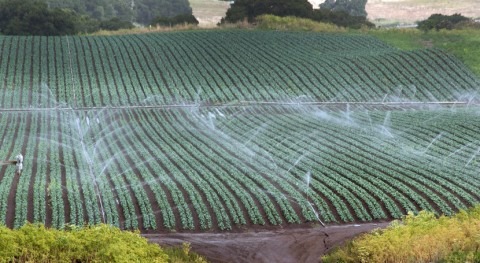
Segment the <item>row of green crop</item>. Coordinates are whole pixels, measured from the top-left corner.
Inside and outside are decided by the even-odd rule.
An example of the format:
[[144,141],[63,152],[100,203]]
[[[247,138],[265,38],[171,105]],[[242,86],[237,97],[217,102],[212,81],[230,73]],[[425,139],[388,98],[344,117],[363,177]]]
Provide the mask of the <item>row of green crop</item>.
[[413,100],[426,101],[465,100],[465,95],[478,92],[479,81],[455,58],[439,50],[427,50],[403,52],[396,50],[373,38],[355,35],[345,35],[275,32],[266,33],[235,31],[219,31],[215,32],[181,32],[161,34],[97,37],[30,37],[4,36],[0,38],[0,75],[4,76],[1,88],[0,107],[53,107],[61,105],[90,107],[113,105],[165,104],[201,101],[218,102],[229,102],[243,100],[286,100],[301,97],[322,101],[358,101]]
[[[410,138],[381,138],[381,134],[366,123],[347,122],[342,115],[325,117],[319,114],[323,121],[319,123],[315,116],[296,115],[273,118],[266,112],[256,114],[246,114],[245,120],[228,121],[229,133],[240,140],[246,140],[242,134],[265,124],[269,127],[253,138],[252,144],[262,145],[264,150],[270,153],[277,164],[295,164],[299,158],[305,164],[293,167],[290,172],[304,175],[308,170],[303,167],[316,167],[311,170],[313,175],[317,174],[320,181],[329,184],[328,177],[351,189],[342,195],[341,186],[331,186],[348,201],[355,212],[355,216],[361,219],[363,210],[369,211],[373,217],[383,214],[376,203],[381,200],[391,216],[396,217],[401,213],[396,206],[396,201],[402,210],[417,210],[416,206],[422,209],[435,210],[440,213],[452,213],[452,208],[459,209],[478,202],[479,197],[475,187],[479,182],[474,172],[478,172],[478,165],[463,168],[464,175],[460,177],[460,171],[457,166],[458,175],[452,178],[448,165],[438,169],[433,168],[438,163],[427,164],[431,159],[401,150]],[[451,132],[455,132],[455,124],[464,121],[457,119],[462,114],[456,114],[456,118],[452,117],[442,123],[451,123]],[[349,197],[349,191],[363,199],[360,203]],[[460,161],[464,167],[469,158],[475,157],[475,153]],[[478,140],[474,134],[464,135],[471,140]],[[457,143],[452,146],[460,149],[466,145]],[[418,136],[417,146],[420,141],[426,139]],[[376,196],[376,200],[369,199],[372,194]],[[340,216],[347,211],[339,209]],[[274,137],[277,144],[269,142]],[[437,161],[442,161],[445,156],[440,156]],[[393,200],[389,197],[394,193]],[[421,134],[418,130],[413,133]],[[364,181],[363,177],[371,182]],[[427,195],[428,201],[423,198]],[[430,137],[429,142],[434,138]]]
[[441,214],[448,214],[478,202],[480,141],[477,131],[480,127],[475,121],[478,109],[410,110],[406,111],[328,110],[315,107],[245,107],[155,110],[147,109],[80,111],[48,111],[0,114],[1,154],[9,158],[21,152],[26,156],[22,176],[14,176],[14,167],[3,167],[0,188],[2,222],[18,227],[27,220],[47,223],[60,228],[69,223],[81,225],[104,222],[125,228],[205,230],[215,228],[224,230],[243,225],[274,225],[315,221],[319,219],[323,222],[366,221],[399,217],[407,211],[429,210]]
[[[23,133],[25,132],[26,126],[25,116],[22,118],[17,119],[16,116],[2,114],[1,117],[2,127],[5,127],[2,130],[2,143],[0,149],[0,153],[4,156],[11,156],[12,160],[16,153],[21,152],[21,144],[17,143],[19,138],[23,138]],[[13,182],[15,178],[14,169],[9,169],[6,165],[1,168],[2,177],[0,183],[0,222],[6,222],[7,218],[7,211],[12,209],[11,205],[15,202],[9,202],[10,190]],[[11,217],[9,220],[12,221]]]

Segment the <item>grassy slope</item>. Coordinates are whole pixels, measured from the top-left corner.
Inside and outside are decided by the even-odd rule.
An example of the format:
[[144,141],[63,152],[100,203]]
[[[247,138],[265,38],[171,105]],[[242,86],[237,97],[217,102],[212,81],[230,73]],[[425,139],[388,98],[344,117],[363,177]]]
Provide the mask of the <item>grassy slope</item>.
[[[350,30],[349,32],[353,34],[365,34],[374,36],[393,46],[403,50],[410,50],[426,48],[439,48],[451,53],[461,60],[476,74],[480,77],[480,47],[480,30],[470,29],[433,31],[425,33],[412,27],[411,29],[374,29]],[[299,31],[332,32],[343,33],[347,31],[341,28],[335,28],[323,23],[313,22],[305,19],[293,18],[289,17],[285,18],[280,18],[272,16],[265,16],[258,22],[258,28],[276,30]]]
[[480,76],[480,47],[480,30],[460,30],[432,32],[424,33],[415,29],[392,29],[388,30],[371,30],[366,33],[376,36],[389,44],[401,49],[408,50],[429,47],[441,48],[453,54],[460,59],[475,73]]
[[[367,32],[378,37],[388,43],[399,48],[408,50],[427,47],[434,47],[444,49],[452,53],[459,58],[467,65],[471,68],[473,72],[480,76],[480,31],[468,31],[432,32],[425,34],[414,29],[406,30],[377,30]],[[412,16],[412,12],[418,12],[420,10],[425,13],[426,18],[430,14],[435,12],[446,13],[464,12],[466,9],[471,17],[480,17],[480,1],[476,0],[451,1],[445,0],[370,0],[367,6],[367,10],[372,18],[378,18],[387,14],[392,17],[386,19],[399,19],[394,16],[402,16],[401,12],[406,11],[405,19],[410,19],[412,23],[419,19]],[[200,20],[200,25],[204,27],[214,27],[224,14],[229,5],[228,2],[213,0],[190,0],[191,5],[194,13]]]

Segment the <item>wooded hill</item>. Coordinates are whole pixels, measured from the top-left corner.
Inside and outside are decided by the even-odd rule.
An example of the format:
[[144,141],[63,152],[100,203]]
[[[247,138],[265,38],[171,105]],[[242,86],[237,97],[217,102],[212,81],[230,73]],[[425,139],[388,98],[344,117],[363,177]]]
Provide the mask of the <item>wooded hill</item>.
[[82,14],[87,14],[96,19],[101,20],[107,20],[116,17],[124,21],[137,22],[143,24],[147,24],[156,17],[172,17],[181,14],[193,14],[188,0],[43,0],[52,8],[68,8]]

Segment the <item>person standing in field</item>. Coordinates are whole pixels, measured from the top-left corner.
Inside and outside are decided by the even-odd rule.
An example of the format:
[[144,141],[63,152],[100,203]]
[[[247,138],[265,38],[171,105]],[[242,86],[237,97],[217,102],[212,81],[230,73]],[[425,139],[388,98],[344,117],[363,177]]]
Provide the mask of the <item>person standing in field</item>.
[[23,167],[23,156],[22,154],[18,154],[16,157],[16,172],[19,176],[21,174]]

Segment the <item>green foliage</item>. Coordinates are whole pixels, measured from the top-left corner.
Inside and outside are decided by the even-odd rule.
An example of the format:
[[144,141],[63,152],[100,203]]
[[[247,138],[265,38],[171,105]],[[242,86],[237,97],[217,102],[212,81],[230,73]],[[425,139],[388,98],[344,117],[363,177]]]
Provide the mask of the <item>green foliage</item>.
[[346,32],[346,29],[327,23],[317,22],[310,19],[301,18],[293,17],[280,17],[272,15],[264,15],[257,17],[257,26],[259,29],[274,30],[300,31],[325,32]]
[[131,22],[123,21],[122,21],[118,18],[112,18],[112,19],[105,21],[100,22],[99,27],[100,29],[104,30],[108,30],[113,31],[123,29],[130,29],[134,28],[133,24]]
[[54,9],[50,10],[44,2],[33,0],[15,0],[7,1],[5,0],[0,3],[0,33],[8,35],[44,35],[48,36],[57,35],[67,35],[75,33],[75,14],[67,10],[59,9]]
[[158,17],[173,17],[179,15],[192,15],[192,10],[189,4],[188,0],[141,0],[139,1],[135,1],[134,12],[135,10],[135,21],[139,23],[147,25],[153,20]]
[[[91,16],[87,15],[87,11],[81,12],[62,7],[62,9],[49,7],[47,5],[56,6],[54,3],[48,3],[38,0],[14,0],[10,1],[4,1],[0,2],[0,33],[7,35],[41,35],[45,36],[60,35],[72,35],[80,33],[90,33],[102,30],[110,30],[131,29],[134,27],[130,20],[122,20],[122,16],[104,15],[105,9],[101,6],[97,6]],[[89,10],[79,7],[71,2],[72,6],[79,10]],[[116,14],[115,10],[110,12]]]
[[372,30],[368,31],[368,34],[373,35],[391,45],[401,49],[407,50],[418,49],[427,47],[439,48],[453,54],[469,67],[473,72],[480,76],[480,49],[478,48],[480,45],[480,30],[473,29],[457,30],[450,30],[430,31],[425,34],[416,29],[382,29],[380,30]]
[[356,16],[360,16],[366,18],[367,16],[366,8],[367,0],[326,0],[324,3],[320,4],[320,9],[323,10],[329,10],[335,12],[340,12],[349,14],[349,15],[354,17]]
[[344,11],[340,11],[325,9],[317,9],[312,11],[310,18],[315,21],[327,23],[332,23],[338,26],[346,27],[348,28],[359,29],[363,27],[372,28],[376,26],[367,20],[366,16],[354,16]]
[[221,23],[235,23],[246,19],[250,22],[254,21],[255,17],[265,14],[270,14],[278,16],[287,16],[308,17],[313,9],[311,4],[306,0],[236,0],[227,11],[225,19],[224,17]]
[[417,215],[410,213],[400,221],[393,222],[386,230],[377,230],[354,240],[344,247],[340,248],[328,255],[323,257],[323,262],[446,262],[477,262],[480,258],[480,205],[466,211],[460,211],[456,216],[436,218],[432,212],[421,212]]
[[[14,225],[21,226],[32,211],[27,202],[30,187],[34,184],[33,219],[61,227],[65,224],[95,224],[102,220],[103,211],[107,222],[128,229],[228,229],[246,224],[280,224],[317,220],[309,204],[305,201],[305,188],[298,182],[308,173],[313,174],[307,197],[320,210],[323,221],[345,221],[400,217],[405,210],[431,209],[439,213],[450,213],[478,200],[478,146],[469,143],[480,139],[477,127],[478,111],[464,113],[462,109],[437,111],[430,115],[420,111],[393,111],[385,116],[375,111],[366,116],[324,113],[317,107],[305,111],[301,106],[301,113],[274,114],[268,108],[255,120],[246,117],[222,118],[219,111],[201,112],[129,110],[114,119],[102,111],[77,112],[77,121],[89,131],[81,134],[86,145],[96,145],[99,133],[107,146],[101,156],[115,156],[115,165],[95,164],[107,174],[120,176],[98,176],[98,186],[89,177],[82,151],[75,149],[79,144],[69,111],[59,112],[58,121],[53,121],[48,111],[26,113],[16,112],[1,114],[0,119],[4,141],[4,156],[19,150],[14,138],[26,138],[25,156],[42,156],[51,162],[38,161],[36,172],[27,166],[17,188]],[[98,107],[138,105],[160,105],[199,101],[211,104],[227,104],[233,101],[284,101],[287,97],[310,101],[389,102],[409,101],[428,102],[434,97],[441,101],[460,100],[459,94],[474,94],[480,83],[455,57],[437,49],[402,52],[371,36],[340,34],[238,30],[197,31],[114,37],[1,37],[3,59],[0,75],[4,76],[5,94],[0,106],[4,108],[28,108],[32,105],[77,105],[81,107]],[[0,203],[7,204],[13,176],[6,173],[0,189]],[[233,139],[217,141],[211,133],[194,134],[214,124],[217,130]],[[131,160],[148,160],[148,166],[132,170]],[[249,140],[258,147],[247,149],[239,148],[236,142]],[[12,208],[0,205],[0,221],[11,222],[5,210]],[[62,145],[49,143],[38,139],[39,134],[54,140],[62,140]],[[104,125],[93,124],[108,119],[113,133],[103,131]],[[286,174],[295,162],[294,175],[278,180],[277,174]],[[22,82],[33,89],[24,89],[21,97],[14,93]],[[265,123],[270,123],[258,136],[248,137]],[[303,149],[309,149],[311,156],[297,161]],[[287,195],[299,202],[300,209],[294,209]],[[49,89],[39,89],[36,83],[44,83]],[[50,165],[62,159],[65,166]],[[269,156],[262,155],[258,149],[267,149]],[[429,144],[427,157],[420,156]],[[225,116],[235,116],[225,108]],[[291,139],[279,144],[280,137]],[[446,134],[439,140],[432,140],[440,134]],[[293,122],[302,120],[304,124],[298,126]],[[68,179],[63,185],[62,175]],[[52,210],[48,213],[47,201]]]
[[138,232],[131,232],[123,231],[110,225],[100,225],[83,228],[72,227],[67,230],[63,230],[49,229],[39,224],[27,224],[16,230],[11,230],[3,226],[0,227],[0,262],[58,262],[167,262],[168,258],[167,254],[157,245],[148,243],[146,239],[142,238]]
[[256,18],[262,15],[267,14],[283,17],[288,16],[293,16],[301,18],[308,18],[318,22],[331,23],[339,26],[353,28],[357,29],[363,27],[374,27],[373,23],[368,22],[366,15],[358,15],[353,12],[348,12],[341,8],[313,10],[311,4],[305,0],[297,0],[293,1],[287,0],[236,0],[227,11],[226,17],[222,19],[221,23],[233,23],[246,20],[250,23],[257,22]]
[[100,21],[109,20],[113,18],[117,18],[121,21],[135,22],[146,25],[156,17],[171,17],[182,14],[192,15],[192,10],[188,1],[189,0],[138,0],[132,1],[128,0],[66,0],[45,0],[51,8],[67,8],[73,10],[81,15],[87,15],[92,18]]
[[94,19],[87,15],[80,15],[79,17],[78,15],[75,25],[77,34],[79,33],[81,34],[92,33],[97,31],[100,30],[100,23],[98,20]]
[[159,17],[153,20],[150,24],[150,25],[155,26],[157,25],[162,26],[171,26],[187,24],[198,25],[199,23],[197,19],[192,15],[182,14],[183,15],[178,15],[171,18],[165,17]]
[[175,263],[179,263],[183,262],[187,263],[207,263],[206,259],[199,255],[193,252],[191,252],[191,248],[189,243],[183,243],[182,247],[181,248],[175,247],[170,247],[164,248],[164,252],[169,255],[169,262]]
[[434,29],[438,31],[438,30],[442,29],[446,29],[450,30],[455,28],[459,23],[464,22],[470,21],[470,19],[461,15],[462,14],[447,15],[437,14],[433,14],[427,19],[419,22],[417,26],[417,28],[423,31],[428,31]]

